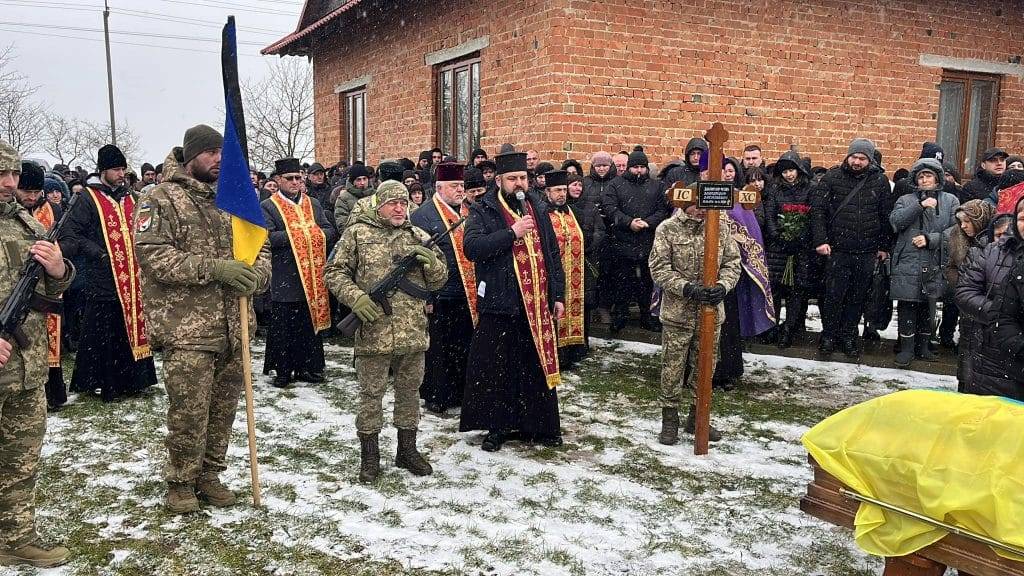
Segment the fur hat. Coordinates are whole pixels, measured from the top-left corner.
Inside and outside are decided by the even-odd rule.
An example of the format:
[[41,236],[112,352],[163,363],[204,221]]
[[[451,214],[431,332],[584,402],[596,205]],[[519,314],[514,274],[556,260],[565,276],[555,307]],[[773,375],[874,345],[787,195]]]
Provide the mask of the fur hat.
[[127,161],[121,150],[112,144],[108,144],[100,148],[98,152],[97,165],[97,172],[102,172],[106,170],[118,168],[127,168]]

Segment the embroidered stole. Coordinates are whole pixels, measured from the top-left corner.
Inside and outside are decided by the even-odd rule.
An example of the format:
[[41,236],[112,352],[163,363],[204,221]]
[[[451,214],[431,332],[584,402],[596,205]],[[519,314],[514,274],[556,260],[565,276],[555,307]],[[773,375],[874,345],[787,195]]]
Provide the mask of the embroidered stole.
[[[61,314],[47,314],[46,319],[46,326],[48,337],[48,359],[49,367],[54,368],[60,368],[61,364],[60,360],[61,348]],[[45,201],[42,205],[36,208],[32,213],[35,219],[40,222],[46,231],[49,232],[56,222],[54,211],[50,202]]]
[[[474,327],[478,324],[476,280],[474,264],[466,258],[463,247],[464,237],[464,226],[460,226],[449,235],[451,239],[463,286]],[[465,203],[461,207],[459,213],[441,199],[439,194],[433,194],[432,200],[447,229],[452,227],[461,217],[468,216],[468,208]]]
[[572,211],[567,210],[563,212],[552,210],[549,214],[561,254],[562,265],[565,276],[565,315],[558,324],[558,347],[584,344],[584,303],[585,295],[584,282],[585,270],[583,233]]
[[[529,326],[546,382],[549,388],[555,388],[560,382],[560,373],[557,350],[557,340],[552,316],[547,303],[548,282],[539,230],[535,229],[513,242],[513,259],[516,276]],[[506,223],[510,225],[522,218],[509,208],[500,191],[498,197]],[[524,207],[536,222],[537,217],[530,202],[524,202]]]
[[147,337],[140,282],[140,271],[134,248],[133,239],[134,235],[133,218],[134,200],[130,194],[126,194],[118,203],[102,192],[86,187],[98,212],[105,243],[115,284],[122,310],[130,347],[135,361],[152,356]]
[[271,201],[277,208],[282,217],[305,295],[315,333],[330,328],[331,316],[329,298],[326,286],[324,272],[326,264],[326,236],[316,222],[309,195],[302,194],[297,204],[279,192],[271,196]]

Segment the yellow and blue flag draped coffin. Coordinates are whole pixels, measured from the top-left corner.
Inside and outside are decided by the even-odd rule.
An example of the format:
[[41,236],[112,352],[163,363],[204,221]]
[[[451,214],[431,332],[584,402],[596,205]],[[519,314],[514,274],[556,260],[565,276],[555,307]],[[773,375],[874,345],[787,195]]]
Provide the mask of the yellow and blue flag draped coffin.
[[[984,397],[937,391],[914,390],[894,393],[848,408],[824,420],[805,434],[802,443],[819,466],[847,487],[864,496],[959,527],[1017,548],[1024,548],[1024,404],[997,397]],[[944,538],[947,531],[905,515],[863,502],[857,512],[854,523],[856,543],[867,553],[888,557],[909,555]],[[1022,563],[1024,559],[997,548],[994,553]]]

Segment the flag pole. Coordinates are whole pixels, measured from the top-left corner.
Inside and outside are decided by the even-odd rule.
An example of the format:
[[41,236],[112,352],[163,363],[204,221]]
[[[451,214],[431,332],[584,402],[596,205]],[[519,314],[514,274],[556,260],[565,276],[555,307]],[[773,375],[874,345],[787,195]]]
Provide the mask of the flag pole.
[[248,441],[253,503],[256,508],[262,507],[255,429],[254,404],[254,394],[252,382],[252,370],[249,329],[249,296],[240,296],[239,305],[241,321],[242,360],[246,407]]

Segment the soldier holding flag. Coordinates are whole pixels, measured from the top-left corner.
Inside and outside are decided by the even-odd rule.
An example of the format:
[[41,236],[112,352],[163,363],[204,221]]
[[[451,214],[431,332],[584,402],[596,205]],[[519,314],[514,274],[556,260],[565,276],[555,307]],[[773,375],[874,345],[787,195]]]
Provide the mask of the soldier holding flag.
[[265,244],[253,266],[234,259],[232,215],[217,208],[215,197],[224,138],[209,126],[199,125],[185,131],[182,165],[165,181],[141,197],[136,210],[135,242],[142,268],[143,289],[151,338],[164,347],[164,383],[169,397],[166,480],[168,484],[166,507],[176,514],[198,511],[200,497],[213,506],[234,505],[236,496],[221,483],[217,475],[226,468],[225,457],[239,398],[243,388],[242,345],[239,299],[267,289],[270,276],[270,251]]

